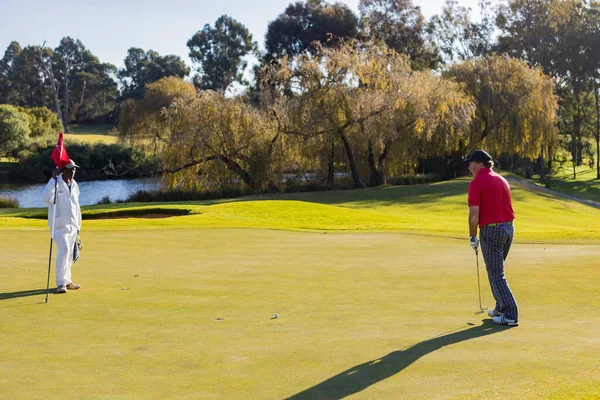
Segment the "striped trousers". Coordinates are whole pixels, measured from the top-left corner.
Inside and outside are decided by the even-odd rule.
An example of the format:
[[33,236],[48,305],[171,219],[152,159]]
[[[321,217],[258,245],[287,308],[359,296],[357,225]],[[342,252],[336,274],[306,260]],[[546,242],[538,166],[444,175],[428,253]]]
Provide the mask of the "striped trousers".
[[518,306],[510,289],[504,273],[504,264],[510,249],[513,239],[515,230],[514,225],[505,224],[496,226],[485,226],[480,229],[480,237],[481,247],[486,267],[492,293],[496,302],[495,310],[504,313],[506,318],[518,321]]

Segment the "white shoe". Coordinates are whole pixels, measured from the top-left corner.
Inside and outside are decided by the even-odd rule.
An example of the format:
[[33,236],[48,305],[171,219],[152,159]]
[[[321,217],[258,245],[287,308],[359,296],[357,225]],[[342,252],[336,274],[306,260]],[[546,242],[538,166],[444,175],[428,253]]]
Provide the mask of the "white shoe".
[[488,316],[492,318],[495,317],[500,317],[504,315],[505,314],[498,311],[495,309],[488,311]]
[[57,293],[61,294],[66,293],[67,293],[67,289],[65,285],[61,285],[57,286]]
[[518,326],[519,324],[520,323],[516,320],[514,320],[508,319],[503,316],[499,316],[497,317],[493,317],[493,323],[500,325],[514,326]]
[[81,288],[82,287],[78,284],[76,284],[72,282],[66,285],[66,289],[71,290],[77,290]]

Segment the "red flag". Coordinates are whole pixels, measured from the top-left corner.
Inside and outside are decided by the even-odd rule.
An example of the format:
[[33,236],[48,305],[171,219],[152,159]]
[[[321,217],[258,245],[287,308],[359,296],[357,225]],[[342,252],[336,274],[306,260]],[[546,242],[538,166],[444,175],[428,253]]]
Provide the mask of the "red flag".
[[62,168],[66,166],[66,165],[70,163],[70,159],[67,152],[66,148],[64,146],[64,141],[63,134],[61,131],[59,134],[58,142],[51,156],[51,158],[54,162],[58,168]]

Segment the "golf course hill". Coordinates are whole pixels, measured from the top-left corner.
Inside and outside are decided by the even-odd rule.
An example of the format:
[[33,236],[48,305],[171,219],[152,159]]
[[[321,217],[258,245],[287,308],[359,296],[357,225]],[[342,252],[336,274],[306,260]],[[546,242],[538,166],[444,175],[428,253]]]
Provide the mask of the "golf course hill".
[[[230,199],[165,203],[128,203],[106,204],[82,207],[85,230],[218,228],[251,228],[280,230],[333,232],[352,231],[393,231],[446,237],[463,238],[467,235],[467,193],[469,177],[436,183],[406,186],[387,186],[376,188],[318,192],[267,194]],[[539,243],[600,244],[600,209],[536,190],[511,180],[514,210],[516,214],[516,242]],[[0,229],[42,229],[46,227],[47,209],[0,209]]]

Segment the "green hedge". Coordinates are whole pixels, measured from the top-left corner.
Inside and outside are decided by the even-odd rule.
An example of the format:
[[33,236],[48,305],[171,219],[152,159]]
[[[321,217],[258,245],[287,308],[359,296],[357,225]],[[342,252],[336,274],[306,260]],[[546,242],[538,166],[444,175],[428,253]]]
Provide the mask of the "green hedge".
[[[80,167],[77,172],[76,180],[81,181],[115,179],[124,179],[150,175],[152,172],[160,169],[158,161],[132,149],[118,144],[96,144],[76,143],[68,146],[68,154]],[[43,149],[36,153],[8,166],[8,178],[11,183],[40,183],[48,180],[55,166],[50,157],[54,146]],[[108,168],[109,165],[113,165],[114,169]]]
[[[117,203],[142,202],[171,202],[184,201],[207,200],[226,198],[231,198],[240,197],[244,194],[241,189],[232,187],[233,188],[225,188],[219,191],[214,191],[200,192],[179,190],[159,191],[150,191],[140,190],[135,193],[125,200],[118,200]],[[98,204],[102,204],[106,203],[107,199],[102,199]]]

